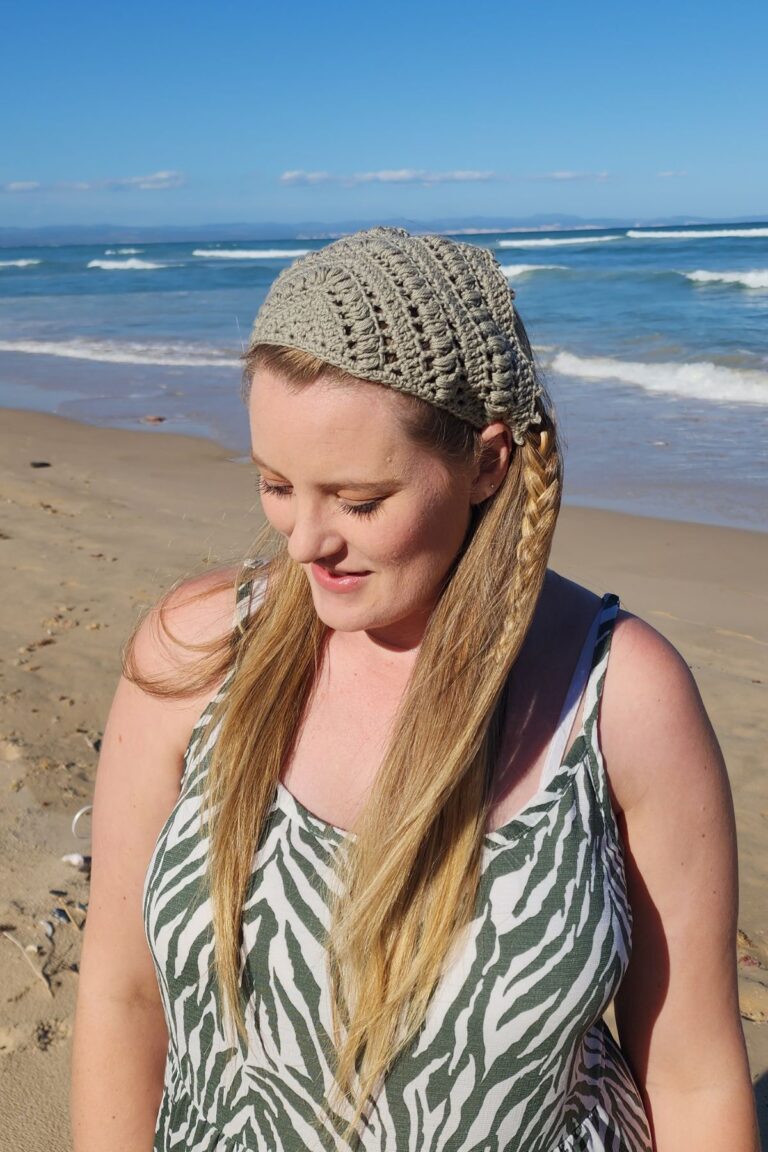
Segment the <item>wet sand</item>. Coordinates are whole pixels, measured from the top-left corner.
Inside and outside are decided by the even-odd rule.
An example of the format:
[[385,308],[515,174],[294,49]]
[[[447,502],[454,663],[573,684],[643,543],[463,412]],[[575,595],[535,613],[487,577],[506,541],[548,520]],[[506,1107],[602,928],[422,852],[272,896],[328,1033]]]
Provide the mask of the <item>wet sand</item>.
[[[70,1042],[82,924],[87,913],[88,875],[62,860],[65,854],[88,852],[88,841],[72,836],[71,818],[91,798],[100,735],[119,670],[120,647],[142,607],[177,577],[241,555],[261,522],[253,472],[211,441],[162,434],[98,429],[34,412],[2,411],[0,415],[0,561],[3,577],[0,605],[0,906],[0,1149],[60,1152],[70,1147],[67,1112]],[[551,567],[599,592],[615,591],[626,608],[647,620],[674,643],[691,666],[722,744],[733,784],[740,840],[741,909],[738,947],[742,1008],[764,1132],[768,1133],[768,848],[768,776],[762,768],[768,739],[768,619],[766,585],[768,535],[566,507],[560,516]]]

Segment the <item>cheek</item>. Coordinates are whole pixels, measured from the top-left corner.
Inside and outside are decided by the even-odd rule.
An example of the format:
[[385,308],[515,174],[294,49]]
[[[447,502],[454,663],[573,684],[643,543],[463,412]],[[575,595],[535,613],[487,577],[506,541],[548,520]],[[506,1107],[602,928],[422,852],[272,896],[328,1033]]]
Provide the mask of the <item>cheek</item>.
[[426,565],[443,564],[453,559],[463,540],[469,520],[469,502],[465,510],[462,503],[433,500],[424,502],[416,513],[403,519],[380,537],[380,554],[391,563],[419,562]]
[[288,536],[290,529],[290,510],[282,505],[279,499],[274,497],[272,498],[261,499],[261,506],[264,516],[275,530],[279,533]]

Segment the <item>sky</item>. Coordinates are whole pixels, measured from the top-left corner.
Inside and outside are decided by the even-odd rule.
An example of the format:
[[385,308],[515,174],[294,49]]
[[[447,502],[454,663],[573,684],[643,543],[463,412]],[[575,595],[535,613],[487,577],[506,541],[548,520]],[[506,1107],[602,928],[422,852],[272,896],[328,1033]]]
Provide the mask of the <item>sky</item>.
[[58,0],[0,0],[4,47],[0,81],[0,226],[118,223],[145,225],[457,218],[472,216],[523,218],[540,214],[640,221],[675,217],[763,219],[768,215],[768,5],[762,0],[633,3],[602,0],[389,0],[385,3],[307,0],[168,0],[63,4]]

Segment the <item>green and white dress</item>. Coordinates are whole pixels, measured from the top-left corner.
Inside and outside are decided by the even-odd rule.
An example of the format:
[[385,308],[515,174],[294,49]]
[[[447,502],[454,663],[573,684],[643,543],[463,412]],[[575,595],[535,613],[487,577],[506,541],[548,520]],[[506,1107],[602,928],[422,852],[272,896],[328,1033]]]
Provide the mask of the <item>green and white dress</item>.
[[[610,593],[603,598],[571,683],[538,792],[516,817],[486,836],[475,917],[449,957],[419,1035],[391,1068],[362,1135],[363,1152],[651,1152],[652,1144],[642,1102],[625,1060],[601,1018],[627,968],[631,946],[631,920],[619,831],[611,807],[597,729],[598,711],[619,600]],[[318,1152],[341,1145],[329,1120],[319,1129],[314,1120],[332,1079],[328,1058],[331,1023],[324,940],[329,924],[328,900],[334,857],[350,834],[314,816],[279,783],[254,859],[244,914],[241,954],[248,1043],[230,1040],[223,1029],[212,966],[211,914],[204,885],[208,840],[200,815],[200,797],[217,731],[210,723],[214,701],[203,714],[191,736],[178,800],[159,836],[145,880],[144,909],[147,937],[157,971],[170,1036],[163,1095],[157,1119],[154,1152]],[[565,744],[583,691],[586,703],[581,733],[564,759]],[[253,587],[240,590],[239,612],[248,613]]]

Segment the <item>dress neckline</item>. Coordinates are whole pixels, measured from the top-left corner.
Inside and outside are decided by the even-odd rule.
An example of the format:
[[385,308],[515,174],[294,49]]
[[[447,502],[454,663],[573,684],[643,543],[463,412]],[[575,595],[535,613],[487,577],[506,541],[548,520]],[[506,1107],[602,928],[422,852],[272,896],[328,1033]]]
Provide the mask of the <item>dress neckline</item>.
[[[586,743],[583,731],[578,734],[554,776],[542,784],[535,794],[510,818],[502,825],[483,834],[487,849],[517,842],[522,836],[534,830],[550,810],[566,794],[576,771],[586,756]],[[341,828],[320,817],[305,805],[278,779],[275,795],[274,804],[289,818],[299,823],[310,832],[338,843],[356,840],[356,834],[350,830]]]
[[[612,594],[604,594],[588,630],[567,691],[536,792],[515,814],[498,827],[483,834],[486,848],[512,843],[537,826],[549,810],[565,793],[577,769],[587,754],[584,716],[578,733],[567,752],[566,745],[579,704],[584,697],[593,669],[597,637]],[[299,800],[279,779],[274,802],[289,817],[302,823],[310,831],[338,842],[354,840],[357,835],[350,830],[343,829],[318,816]]]

